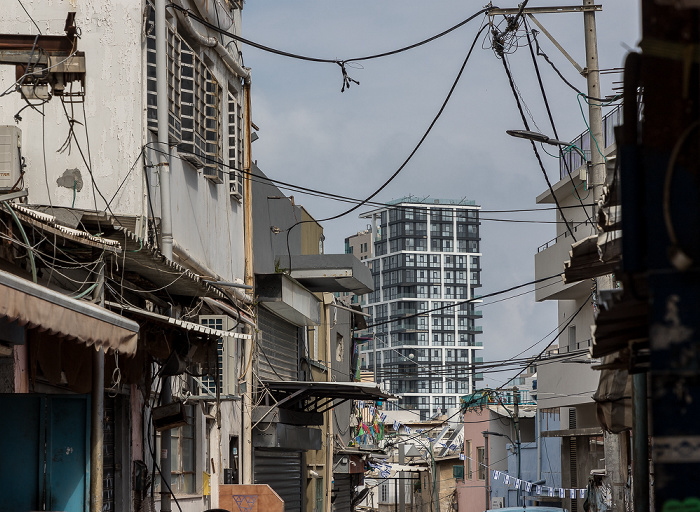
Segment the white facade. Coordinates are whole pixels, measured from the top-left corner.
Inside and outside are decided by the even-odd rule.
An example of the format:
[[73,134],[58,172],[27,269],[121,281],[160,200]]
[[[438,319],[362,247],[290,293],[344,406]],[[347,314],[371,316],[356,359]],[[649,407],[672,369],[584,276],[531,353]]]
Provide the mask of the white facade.
[[374,339],[363,345],[362,365],[376,373],[376,380],[401,397],[399,408],[419,409],[422,420],[459,405],[459,396],[472,392],[478,377],[469,366],[482,360],[477,355],[482,346],[475,338],[483,329],[475,324],[481,313],[470,300],[475,298],[475,290],[480,286],[481,256],[479,249],[479,234],[478,207],[473,202],[437,200],[425,203],[407,198],[393,202],[391,207],[383,208],[362,215],[370,220],[372,229],[371,255],[366,261],[373,274],[375,291],[363,297],[363,304],[372,317]]
[[[27,170],[24,180],[29,192],[28,203],[107,212],[105,197],[115,215],[149,217],[150,213],[144,166],[158,164],[158,153],[154,150],[156,137],[147,124],[147,34],[152,34],[145,1],[107,0],[57,1],[51,2],[23,2],[45,35],[63,35],[67,12],[76,10],[76,25],[80,32],[77,49],[85,53],[86,70],[85,95],[64,106],[58,96],[38,108],[44,113],[43,127],[41,114],[29,108],[21,111],[22,155],[26,158]],[[172,146],[171,187],[174,248],[175,257],[183,264],[201,267],[228,281],[243,277],[243,205],[230,194],[228,169],[223,173],[224,183],[216,184],[204,178],[203,173],[183,158],[184,154]],[[240,79],[232,74],[213,49],[197,45],[169,8],[169,20],[175,33],[190,45],[207,66],[221,88],[219,108],[220,159],[229,164],[229,91],[239,106],[242,96]],[[2,33],[35,34],[37,30],[17,2],[9,2],[3,9],[0,27]],[[11,93],[0,101],[0,124],[14,125],[13,116],[26,105],[19,93]],[[154,216],[160,218],[160,184],[158,167],[147,167]],[[0,86],[4,92],[15,82],[15,66],[0,66]],[[79,170],[82,187],[60,186],[56,181],[73,168]],[[231,17],[231,26],[240,31],[240,10],[230,12],[218,6],[220,17]],[[214,2],[208,2],[209,14],[204,8],[207,2],[193,1],[185,7],[202,8],[200,14],[215,19]],[[69,135],[70,125],[67,116],[74,119],[75,139],[60,153]],[[91,162],[95,188],[87,170]],[[75,82],[73,89],[76,93],[81,87]],[[79,144],[87,164],[80,155]],[[235,127],[242,133],[243,126]]]
[[[23,4],[44,35],[63,36],[67,13],[74,12],[78,32],[77,51],[85,53],[84,96],[79,81],[72,84],[73,98],[55,96],[33,110],[15,89],[15,66],[0,66],[0,90],[9,92],[0,98],[0,125],[15,125],[22,130],[21,156],[26,160],[23,188],[28,189],[27,204],[44,207],[58,218],[73,217],[79,225],[82,212],[93,214],[106,212],[104,221],[134,229],[137,236],[154,245],[158,242],[149,236],[148,223],[161,223],[161,178],[155,121],[154,9],[148,0],[23,0]],[[169,103],[158,97],[161,108],[169,107],[183,128],[170,136],[170,186],[174,260],[205,278],[232,282],[244,278],[244,200],[240,191],[244,135],[242,78],[233,72],[230,62],[240,58],[231,52],[226,65],[217,49],[200,43],[215,34],[224,47],[232,41],[197,25],[198,37],[173,8],[168,8],[169,72]],[[234,467],[242,421],[239,402],[225,401],[218,411],[190,398],[191,419],[188,432],[193,444],[183,441],[185,426],[173,433],[173,439],[180,439],[182,453],[172,456],[173,487],[182,511],[198,511],[218,505],[218,483],[224,483],[223,468]],[[153,431],[147,410],[152,403],[132,406],[131,439],[131,461],[144,460],[151,469],[151,453],[160,453],[151,442]],[[240,34],[241,18],[237,3],[226,1],[183,0],[177,3],[196,14]],[[19,2],[3,2],[0,33],[34,35],[38,31]],[[192,123],[192,140],[205,133],[210,144],[198,156],[201,164],[194,164],[193,151],[184,147],[187,103],[201,115]],[[173,380],[173,397],[185,400],[198,388],[183,376]],[[124,503],[130,502],[131,463],[125,465]],[[239,380],[233,368],[224,377],[226,390],[231,390]],[[189,54],[193,79],[187,82],[185,53]],[[205,476],[211,476],[211,496],[204,496]],[[141,397],[134,386],[130,397],[137,405]],[[174,281],[183,277],[181,271],[172,271]],[[220,172],[213,177],[207,166]],[[37,56],[43,41],[37,39]],[[21,109],[21,121],[13,119]]]

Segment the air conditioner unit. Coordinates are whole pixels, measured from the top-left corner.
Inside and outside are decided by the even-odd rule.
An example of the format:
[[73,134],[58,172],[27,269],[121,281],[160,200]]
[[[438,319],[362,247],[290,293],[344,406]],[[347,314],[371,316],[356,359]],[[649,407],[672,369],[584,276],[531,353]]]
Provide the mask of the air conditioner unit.
[[[230,337],[225,337],[218,340],[217,356],[218,362],[218,372],[220,384],[220,395],[238,395],[237,382],[238,371],[237,364],[237,352],[236,348],[238,340]],[[215,329],[226,331],[233,331],[236,327],[236,321],[228,315],[199,315],[199,323]],[[202,384],[207,389],[202,390],[201,394],[216,394],[216,384],[215,379],[211,376],[206,376],[202,378]]]
[[20,178],[21,168],[20,147],[21,149],[21,130],[15,126],[7,125],[5,126],[0,126],[0,190],[9,190],[17,184]]
[[492,497],[491,500],[491,509],[495,509],[504,508],[505,506],[505,497]]
[[203,177],[215,184],[221,184],[224,182],[224,178],[223,171],[217,166],[207,165],[202,169]]

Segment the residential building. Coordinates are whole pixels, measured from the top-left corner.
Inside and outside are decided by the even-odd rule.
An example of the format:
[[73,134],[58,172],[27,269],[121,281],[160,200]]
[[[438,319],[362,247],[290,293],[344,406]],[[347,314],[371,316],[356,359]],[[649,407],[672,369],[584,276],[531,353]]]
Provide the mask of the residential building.
[[[9,245],[2,253],[3,305],[38,302],[19,312],[1,309],[0,320],[13,326],[14,344],[3,338],[3,368],[11,378],[3,380],[2,410],[24,411],[2,427],[27,434],[12,455],[3,447],[5,472],[21,466],[34,475],[21,484],[3,474],[3,506],[15,510],[132,510],[147,506],[164,508],[175,498],[184,512],[217,506],[219,484],[245,481],[249,449],[243,442],[239,371],[246,366],[256,316],[246,266],[253,262],[245,250],[250,225],[245,220],[250,198],[242,171],[249,161],[250,127],[243,121],[250,90],[250,70],[243,67],[240,54],[229,51],[233,40],[195,24],[190,16],[227,24],[240,35],[241,13],[239,2],[174,2],[166,9],[164,1],[107,2],[90,0],[34,5],[6,4],[0,22],[3,47],[19,57],[23,64],[1,66],[0,78],[9,88],[0,101],[4,148],[22,156],[19,168],[3,169],[20,177],[3,189],[2,233]],[[54,413],[41,415],[48,406]]]
[[[45,33],[37,35],[20,3],[8,5],[0,22],[2,48],[21,59],[21,65],[0,68],[0,78],[11,87],[0,100],[0,166],[12,179],[0,189],[0,409],[7,419],[0,424],[2,508],[17,510],[179,510],[190,512],[219,508],[240,495],[273,498],[287,511],[319,510],[306,496],[310,486],[325,512],[349,506],[357,474],[334,462],[336,439],[348,441],[350,400],[386,398],[374,385],[351,382],[357,360],[352,333],[363,315],[334,300],[331,292],[371,292],[371,273],[354,255],[323,255],[323,230],[310,214],[274,188],[265,189],[262,171],[250,164],[250,70],[243,67],[231,39],[192,21],[200,17],[212,26],[225,22],[239,35],[242,4],[231,0],[176,2],[120,2],[81,1],[79,6],[59,1],[28,12]],[[322,478],[322,484],[311,487],[306,455]],[[305,221],[288,236],[288,230],[298,221]]]
[[[536,504],[556,506],[557,501],[550,501],[516,489],[504,483],[504,479],[494,480],[493,475],[494,470],[529,483],[538,480],[538,470],[547,472],[549,457],[545,458],[545,451],[540,443],[553,444],[538,435],[535,414],[536,406],[525,390],[499,390],[480,390],[462,398],[464,432],[463,459],[463,478],[457,484],[457,500],[461,511],[473,512],[522,505],[532,506]],[[556,486],[558,481],[550,479],[547,485]],[[514,402],[517,395],[518,401],[517,411]]]
[[[599,261],[596,200],[593,188],[589,187],[588,162],[592,150],[596,150],[589,133],[584,132],[572,142],[586,157],[572,150],[561,162],[560,180],[537,197],[537,204],[554,204],[556,198],[562,209],[557,214],[556,237],[539,248],[535,258],[535,278],[539,279],[564,273],[565,278],[535,289],[536,301],[557,300],[559,333],[557,354],[572,356],[567,359],[559,358],[537,366],[537,385],[538,421],[543,427],[541,435],[555,437],[560,445],[562,486],[573,488],[586,488],[591,471],[618,467],[611,464],[622,455],[616,434],[605,434],[599,424],[593,395],[598,387],[600,373],[591,368],[593,362],[588,355],[592,343],[591,332],[599,298],[596,277],[609,273],[614,265],[610,262],[604,263]],[[621,122],[622,107],[616,107],[604,117],[604,139],[601,144],[609,166],[614,165],[616,149],[612,128]],[[583,510],[583,499],[566,497],[564,507],[574,512]],[[554,413],[559,415],[559,421],[545,428],[547,417]],[[618,478],[624,480],[622,473]]]
[[[402,396],[396,407],[418,410],[423,420],[457,406],[459,396],[471,391],[482,376],[473,372],[473,364],[482,361],[478,355],[483,346],[476,336],[483,331],[477,324],[482,314],[477,308],[476,291],[481,285],[481,268],[479,207],[472,200],[424,200],[414,197],[404,197],[360,216],[370,221],[371,231],[370,255],[365,261],[372,271],[373,291],[362,298],[363,307],[371,316],[371,333],[374,338],[362,346],[362,367],[372,371],[377,382],[385,385],[392,393]],[[362,232],[346,240],[348,248],[366,243],[368,233]]]
[[368,226],[366,230],[360,231],[356,234],[346,238],[345,241],[345,254],[355,254],[362,262],[371,256],[372,250],[372,233],[371,226]]

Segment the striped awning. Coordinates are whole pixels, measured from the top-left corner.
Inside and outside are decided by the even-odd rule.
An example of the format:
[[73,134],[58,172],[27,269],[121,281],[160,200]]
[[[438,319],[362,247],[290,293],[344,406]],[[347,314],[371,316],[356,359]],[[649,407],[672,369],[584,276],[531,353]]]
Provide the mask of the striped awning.
[[253,335],[238,333],[240,332],[227,331],[216,329],[200,324],[170,317],[138,308],[123,305],[113,302],[106,302],[106,305],[110,308],[133,314],[149,319],[164,323],[190,331],[215,338],[225,338],[223,337],[242,339],[251,339]]
[[126,355],[131,355],[136,352],[139,328],[138,323],[98,306],[78,300],[4,271],[0,271],[0,316],[26,327],[48,331],[53,335],[76,340],[88,346],[103,347],[104,351],[113,350]]

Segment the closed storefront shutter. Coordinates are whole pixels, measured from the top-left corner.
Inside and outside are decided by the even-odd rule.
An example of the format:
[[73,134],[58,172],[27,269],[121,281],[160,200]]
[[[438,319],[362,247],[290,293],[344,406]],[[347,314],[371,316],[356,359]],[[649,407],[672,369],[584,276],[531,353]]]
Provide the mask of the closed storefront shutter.
[[332,507],[333,512],[351,512],[351,505],[352,487],[351,480],[352,476],[349,474],[334,474],[334,478],[332,491],[333,501]]
[[258,374],[261,380],[270,380],[277,381],[281,380],[290,381],[298,380],[299,344],[299,328],[295,325],[260,307],[258,323],[262,338],[260,349],[264,353],[259,353],[257,358]]
[[285,502],[285,512],[301,512],[303,503],[302,495],[304,488],[302,477],[302,456],[300,452],[292,452],[277,450],[268,450],[254,449],[254,484],[268,484]]

